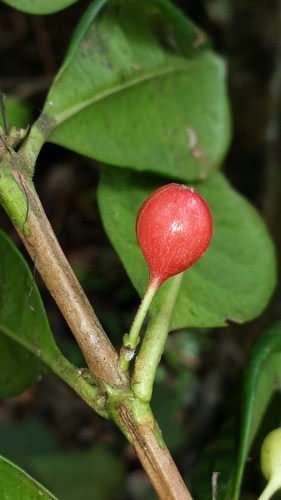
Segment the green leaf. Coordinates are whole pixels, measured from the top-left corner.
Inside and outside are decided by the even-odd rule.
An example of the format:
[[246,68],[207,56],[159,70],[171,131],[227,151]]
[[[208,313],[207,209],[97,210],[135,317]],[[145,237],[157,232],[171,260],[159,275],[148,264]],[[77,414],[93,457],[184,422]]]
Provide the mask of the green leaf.
[[23,392],[36,383],[43,376],[48,372],[47,367],[31,353],[9,337],[3,334],[4,329],[1,323],[0,330],[0,372],[1,376],[0,389],[0,397],[3,398],[13,397]]
[[120,483],[124,476],[124,472],[120,457],[100,446],[84,452],[63,453],[44,457],[38,457],[32,461],[32,465],[40,476],[56,493],[61,500],[71,500],[95,498],[98,500],[106,500],[113,497],[117,487]]
[[1,500],[56,500],[56,497],[53,495],[39,483],[23,470],[2,456],[0,456],[0,496]]
[[[32,114],[30,105],[24,102],[18,100],[11,96],[7,96],[5,102],[8,121],[10,126],[25,128],[31,123]],[[3,120],[1,112],[0,114],[0,126],[4,127]]]
[[67,383],[98,413],[108,419],[107,413],[100,404],[100,392],[93,379],[88,369],[79,369],[73,365],[62,355],[55,342],[49,326],[44,307],[38,289],[33,283],[33,276],[21,254],[4,232],[0,230],[0,370],[0,398],[15,396],[27,389],[51,369]]
[[99,0],[90,5],[75,34],[68,53],[50,91],[43,112],[53,117],[58,126],[50,137],[51,141],[93,158],[119,166],[129,166],[137,170],[148,170],[178,177],[186,176],[190,179],[206,178],[220,164],[229,143],[230,133],[228,102],[226,96],[224,63],[208,48],[205,35],[189,20],[167,0]]
[[54,13],[59,11],[77,2],[79,0],[1,0],[5,3],[9,5],[14,8],[26,13],[33,14],[41,15]]
[[[172,322],[174,329],[194,326],[199,327],[225,326],[227,319],[242,322],[252,319],[264,309],[271,295],[275,282],[275,260],[273,244],[261,219],[251,205],[230,186],[222,174],[214,173],[207,181],[192,184],[204,197],[210,206],[213,217],[214,231],[211,244],[205,255],[191,268],[185,273],[179,294],[174,307]],[[165,183],[165,179],[140,174],[128,169],[114,169],[103,165],[98,193],[98,201],[105,229],[125,268],[135,287],[142,297],[148,282],[148,269],[137,243],[135,233],[135,219],[139,208],[152,191]],[[160,289],[152,303],[151,312],[155,313],[169,284],[169,279]]]
[[0,397],[10,397],[22,392],[31,386],[48,371],[46,362],[51,365],[58,356],[59,352],[51,333],[46,315],[38,289],[34,286],[30,299],[34,313],[29,304],[29,296],[32,286],[32,275],[23,257],[4,232],[0,230],[0,362]]
[[281,375],[281,321],[273,325],[262,334],[252,350],[245,372],[242,404],[241,431],[238,456],[234,481],[233,495],[230,496],[236,500],[239,498],[239,492],[244,468],[250,447],[256,435],[269,403],[275,391],[279,390]]

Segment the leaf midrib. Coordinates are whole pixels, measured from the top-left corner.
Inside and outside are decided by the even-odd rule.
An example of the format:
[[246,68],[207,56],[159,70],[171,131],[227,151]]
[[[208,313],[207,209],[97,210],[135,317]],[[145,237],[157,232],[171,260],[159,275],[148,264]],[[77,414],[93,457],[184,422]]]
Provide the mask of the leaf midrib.
[[[161,70],[154,71],[147,73],[141,77],[133,78],[126,82],[109,89],[103,91],[88,99],[82,101],[62,112],[56,115],[52,115],[55,119],[57,123],[57,126],[89,106],[105,98],[146,81],[161,77],[169,74],[178,72],[189,71],[198,65],[198,62],[201,62],[201,56],[193,60],[183,61],[176,68],[175,66],[162,68]],[[209,50],[207,55],[212,56],[212,62],[220,63],[219,61]],[[206,58],[206,52],[203,57]]]

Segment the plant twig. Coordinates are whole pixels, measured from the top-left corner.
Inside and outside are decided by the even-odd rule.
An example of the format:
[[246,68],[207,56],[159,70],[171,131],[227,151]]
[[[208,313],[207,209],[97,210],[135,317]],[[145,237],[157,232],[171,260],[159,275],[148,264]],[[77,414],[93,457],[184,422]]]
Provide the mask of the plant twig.
[[[103,330],[92,308],[59,245],[31,182],[20,169],[19,163],[15,169],[16,157],[10,159],[13,166],[7,176],[7,186],[8,194],[2,186],[1,201],[7,210],[20,236],[32,259],[36,256],[36,266],[69,325],[84,355],[90,371],[105,397],[104,411],[116,422],[133,446],[158,495],[160,500],[192,500],[190,495],[169,452],[166,447],[148,404],[140,401],[134,394],[130,387],[128,372],[124,372],[119,365],[117,353]],[[22,206],[21,211],[11,197],[11,175],[15,186],[12,186],[17,196],[21,200]],[[26,196],[28,200],[28,219],[22,214]],[[5,163],[3,170],[8,169]],[[4,162],[9,163],[7,157]]]
[[23,160],[28,168],[28,175],[31,179],[33,177],[36,160],[42,147],[48,138],[56,127],[56,120],[52,117],[46,114],[42,113],[37,120],[32,126],[29,131],[28,137],[23,144],[20,149],[20,155]]
[[[171,456],[161,437],[161,433],[153,417],[150,422],[146,425],[138,423],[135,417],[126,406],[122,406],[119,411],[119,421],[121,425],[129,430],[133,440],[132,444],[143,466],[146,471],[155,490],[160,500],[193,500]],[[157,440],[157,433],[159,437]]]
[[13,174],[16,181],[22,188],[29,199],[29,215],[26,225],[27,231],[22,232],[22,228],[15,226],[32,259],[36,256],[36,266],[50,292],[64,316],[84,355],[90,370],[99,385],[100,377],[111,386],[122,387],[128,385],[128,379],[119,367],[117,360],[117,354],[101,326],[87,298],[71,268],[55,236],[39,199],[26,177],[20,172],[15,170]]
[[5,104],[6,96],[5,94],[1,94],[0,98],[1,102],[1,109],[3,121],[5,133],[7,136],[9,133],[9,125],[8,121],[7,112]]

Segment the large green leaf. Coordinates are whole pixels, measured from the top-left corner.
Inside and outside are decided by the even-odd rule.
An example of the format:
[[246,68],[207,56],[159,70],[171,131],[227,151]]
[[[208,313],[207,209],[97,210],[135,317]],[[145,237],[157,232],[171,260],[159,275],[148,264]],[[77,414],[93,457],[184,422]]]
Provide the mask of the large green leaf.
[[[243,322],[257,316],[267,304],[275,283],[275,257],[272,242],[260,217],[247,201],[232,188],[222,174],[214,173],[207,181],[192,184],[204,197],[209,204],[213,216],[214,230],[212,241],[207,253],[191,268],[185,274],[174,309],[172,325],[174,329],[190,326],[203,327],[224,326],[228,318],[237,322]],[[142,296],[148,282],[148,273],[147,266],[136,241],[135,232],[135,220],[138,209],[150,193],[166,181],[158,177],[145,176],[127,169],[119,169],[103,166],[98,194],[99,206],[106,231],[136,289]],[[160,289],[152,303],[151,311],[155,312],[160,303],[166,287],[170,286],[168,280]]]
[[211,170],[218,167],[227,148],[230,134],[228,106],[225,87],[225,70],[223,62],[211,51],[206,42],[206,37],[167,0],[97,0],[89,8],[77,29],[68,53],[49,93],[44,109],[45,113],[55,118],[58,126],[51,136],[50,140],[80,153],[115,165],[132,167],[138,170],[149,170],[179,177],[184,175],[191,179],[206,178]]
[[234,487],[231,497],[235,500],[239,498],[240,487],[244,468],[250,447],[255,437],[271,398],[275,390],[280,390],[281,376],[281,322],[278,322],[263,333],[254,347],[245,371],[243,394],[242,407],[240,441],[235,475],[233,483]]
[[43,15],[44,14],[49,14],[57,12],[69,6],[78,1],[79,0],[1,0],[5,3],[23,12],[31,14]]
[[0,363],[0,397],[9,397],[20,393],[35,383],[47,371],[46,360],[51,366],[54,359],[58,358],[59,352],[52,336],[42,301],[38,289],[35,285],[29,300],[29,295],[32,285],[32,275],[23,257],[5,233],[1,230],[0,235]]
[[53,495],[28,474],[16,465],[0,455],[0,496],[1,500],[56,500],[56,497]]

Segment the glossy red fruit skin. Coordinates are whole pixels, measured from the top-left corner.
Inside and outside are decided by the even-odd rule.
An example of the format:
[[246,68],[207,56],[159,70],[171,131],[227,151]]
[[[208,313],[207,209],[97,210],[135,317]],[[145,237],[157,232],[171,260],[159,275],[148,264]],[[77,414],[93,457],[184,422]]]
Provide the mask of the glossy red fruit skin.
[[204,198],[193,189],[185,185],[172,183],[159,188],[150,195],[141,207],[138,213],[136,223],[136,234],[139,245],[149,266],[150,274],[150,283],[157,288],[170,277],[180,273],[192,266],[206,251],[211,241],[213,228],[211,212]]

